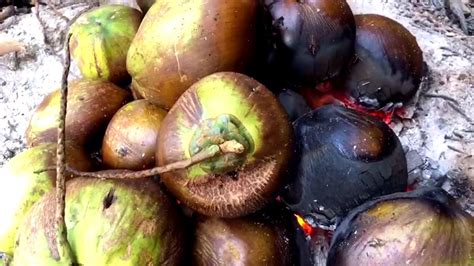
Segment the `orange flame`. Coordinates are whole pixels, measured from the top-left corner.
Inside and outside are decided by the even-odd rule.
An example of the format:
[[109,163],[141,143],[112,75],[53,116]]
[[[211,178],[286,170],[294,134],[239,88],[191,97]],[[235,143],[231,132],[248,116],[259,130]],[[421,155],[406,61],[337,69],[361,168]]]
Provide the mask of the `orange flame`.
[[299,225],[303,230],[306,236],[311,236],[313,232],[314,228],[310,225],[304,221],[304,219],[300,216],[296,214],[293,215],[296,217],[296,218]]

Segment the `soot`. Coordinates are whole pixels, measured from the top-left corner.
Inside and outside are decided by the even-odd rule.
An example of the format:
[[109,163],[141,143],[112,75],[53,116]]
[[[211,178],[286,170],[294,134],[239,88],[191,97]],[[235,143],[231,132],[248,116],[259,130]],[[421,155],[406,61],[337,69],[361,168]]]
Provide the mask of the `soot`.
[[373,197],[406,190],[407,183],[407,170],[406,159],[400,141],[393,131],[383,122],[360,112],[335,105],[327,105],[304,115],[294,122],[295,136],[297,144],[296,156],[298,161],[292,181],[285,192],[284,199],[293,211],[304,217],[310,217],[319,225],[329,226],[334,224],[350,210]]
[[355,45],[355,55],[353,63],[349,68],[345,81],[345,86],[349,95],[357,102],[366,108],[375,109],[379,109],[400,103],[404,103],[410,99],[418,90],[424,72],[424,68],[422,52],[418,45],[415,37],[405,28],[397,22],[386,17],[378,15],[355,15],[357,30]]
[[342,0],[322,1],[324,0],[308,1],[266,0],[262,6],[261,16],[262,20],[259,36],[261,37],[258,41],[261,67],[260,68],[263,83],[273,82],[290,81],[290,83],[313,85],[336,76],[350,60],[354,52],[355,29],[354,17],[348,4]]

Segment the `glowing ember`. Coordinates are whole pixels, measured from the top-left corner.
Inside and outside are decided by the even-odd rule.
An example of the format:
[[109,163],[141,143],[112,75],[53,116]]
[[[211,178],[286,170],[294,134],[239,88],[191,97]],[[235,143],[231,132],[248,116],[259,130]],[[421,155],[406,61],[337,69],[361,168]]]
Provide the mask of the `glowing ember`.
[[393,111],[387,113],[383,111],[373,110],[369,110],[360,105],[353,101],[341,90],[331,89],[332,83],[326,82],[319,86],[315,89],[307,88],[303,88],[300,92],[312,109],[315,109],[324,105],[336,103],[344,105],[347,108],[362,112],[367,114],[371,116],[379,118],[387,124],[391,123],[393,115]]
[[306,236],[311,236],[313,232],[314,228],[307,223],[305,221],[302,217],[296,214],[293,215],[296,217],[296,218],[299,225],[303,230]]
[[368,110],[354,102],[353,102],[345,95],[343,95],[343,98],[338,98],[346,107],[355,110],[366,113],[367,114],[371,116],[379,118],[387,124],[390,124],[392,120],[393,115],[393,111],[391,111],[386,113],[382,111],[376,111]]
[[320,91],[318,92],[326,93],[330,92],[333,88],[332,82],[330,81],[326,81],[322,83],[321,83],[316,86],[316,90]]

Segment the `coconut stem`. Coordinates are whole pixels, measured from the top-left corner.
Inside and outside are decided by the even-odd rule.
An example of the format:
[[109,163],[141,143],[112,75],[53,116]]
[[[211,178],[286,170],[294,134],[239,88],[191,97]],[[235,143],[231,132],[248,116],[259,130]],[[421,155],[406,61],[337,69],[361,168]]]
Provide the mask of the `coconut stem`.
[[59,122],[58,132],[56,174],[56,207],[55,218],[56,246],[58,253],[58,261],[62,261],[71,265],[72,252],[67,239],[67,232],[64,219],[65,207],[65,171],[66,165],[65,142],[65,121],[67,105],[68,83],[68,75],[70,67],[70,61],[69,42],[72,34],[69,34],[65,43],[65,54],[64,71],[62,76],[61,91],[61,96]]
[[242,144],[234,140],[230,140],[218,145],[212,145],[204,149],[198,153],[185,160],[179,161],[165,165],[146,170],[139,171],[119,170],[109,170],[94,172],[86,172],[78,171],[67,166],[67,173],[75,176],[108,179],[133,179],[149,177],[164,173],[187,168],[193,165],[212,158],[219,155],[234,153],[238,154],[243,153],[245,149]]

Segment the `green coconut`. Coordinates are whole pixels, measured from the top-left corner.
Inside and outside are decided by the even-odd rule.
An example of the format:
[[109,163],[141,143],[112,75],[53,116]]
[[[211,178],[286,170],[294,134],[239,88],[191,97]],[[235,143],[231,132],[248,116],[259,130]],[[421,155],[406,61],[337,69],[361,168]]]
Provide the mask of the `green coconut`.
[[[70,82],[69,86],[67,111],[66,120],[66,139],[74,142],[80,145],[85,145],[94,141],[106,127],[108,123],[115,113],[118,110],[131,98],[129,92],[107,81],[81,79]],[[41,143],[57,141],[57,132],[59,124],[60,90],[56,90],[49,94],[38,107],[35,111],[29,123],[26,133],[26,141],[28,146],[32,147]]]
[[71,53],[72,57],[77,64],[83,76],[90,79],[104,79],[116,83],[122,83],[130,79],[126,69],[126,59],[128,50],[141,22],[143,16],[141,12],[136,9],[127,6],[119,5],[108,5],[96,8],[80,16],[72,26],[70,31],[72,35],[70,43]]
[[199,163],[185,169],[161,174],[162,180],[170,191],[181,201],[194,210],[207,216],[234,217],[242,216],[259,210],[274,197],[285,181],[285,176],[293,147],[293,131],[285,111],[276,98],[266,87],[255,80],[242,74],[230,72],[221,72],[207,76],[189,88],[179,99],[162,122],[158,139],[157,154],[157,164],[161,166],[188,159],[202,151],[229,141],[234,141],[243,146],[243,152],[239,154],[225,154]]
[[[67,229],[67,238],[73,254],[73,263],[81,265],[177,265],[183,256],[183,228],[181,224],[182,218],[174,202],[161,190],[160,186],[150,179],[130,180],[104,180],[81,178],[76,178],[67,183],[65,218],[65,222]],[[50,193],[36,204],[20,228],[13,259],[13,265],[60,265],[54,239],[54,229],[55,193]]]
[[[32,207],[43,195],[55,188],[56,170],[45,171],[40,173],[35,172],[56,166],[56,144],[52,143],[45,143],[22,152],[14,157],[0,169],[0,200],[3,204],[1,209],[0,230],[0,251],[12,255],[16,236],[19,227],[24,218]],[[66,148],[67,163],[72,167],[86,171],[91,170],[92,165],[86,153],[70,143],[67,143]]]
[[155,3],[146,14],[132,43],[127,58],[127,69],[132,77],[132,87],[144,98],[165,109],[169,110],[182,93],[198,80],[213,73],[221,71],[231,71],[244,72],[252,62],[255,54],[255,45],[258,1],[252,0],[162,0]]

